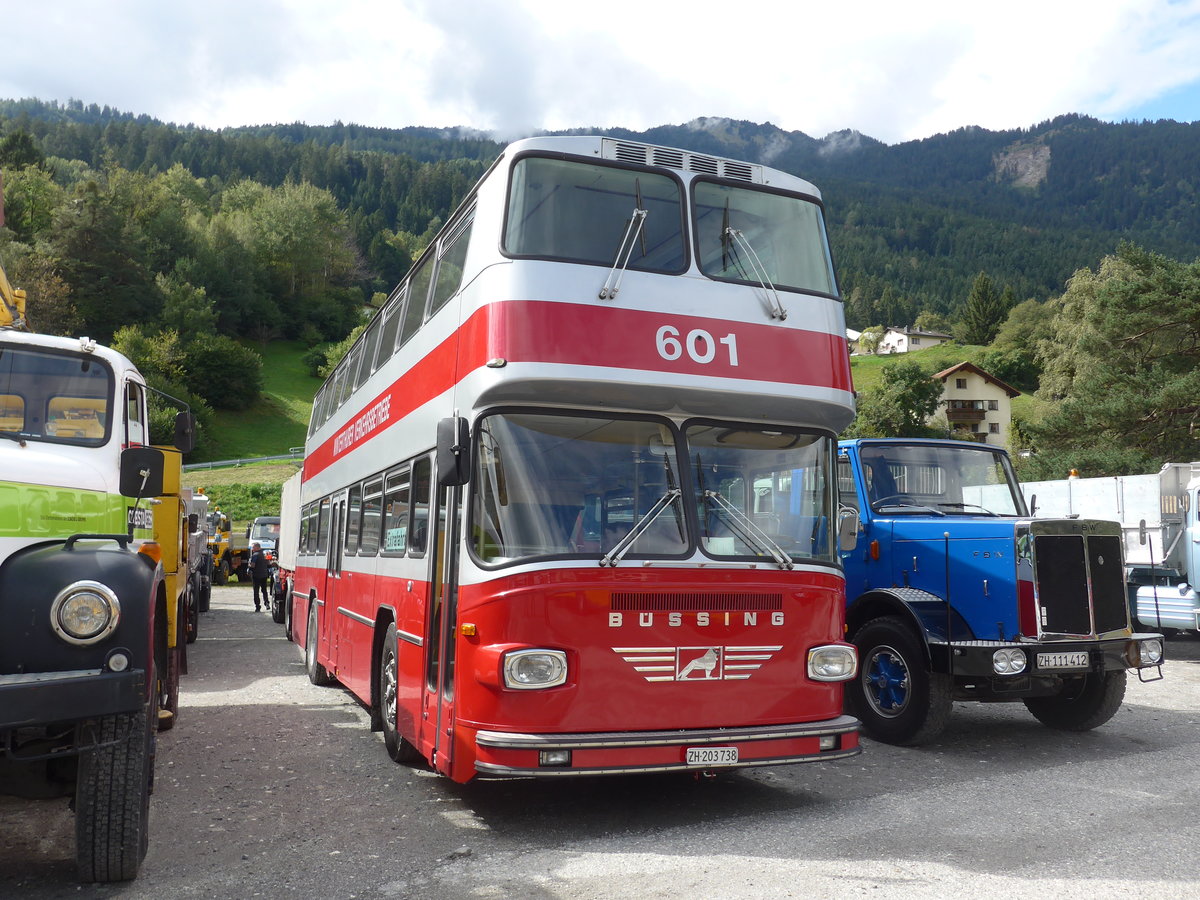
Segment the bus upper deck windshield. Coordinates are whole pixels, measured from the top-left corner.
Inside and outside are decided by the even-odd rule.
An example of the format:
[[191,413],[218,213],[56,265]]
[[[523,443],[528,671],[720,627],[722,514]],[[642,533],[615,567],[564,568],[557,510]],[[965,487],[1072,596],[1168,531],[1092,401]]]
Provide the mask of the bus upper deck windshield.
[[43,350],[6,347],[0,349],[0,434],[21,439],[89,446],[103,446],[110,432],[114,376],[108,366],[99,359]]
[[[529,156],[518,159],[512,170],[503,248],[508,255],[609,266],[628,253],[628,269],[679,275],[688,268],[688,245],[682,182],[667,174],[587,162]],[[836,296],[837,289],[820,205],[812,198],[758,186],[699,178],[692,185],[692,233],[701,271],[713,279],[756,284],[766,281],[777,288]]]

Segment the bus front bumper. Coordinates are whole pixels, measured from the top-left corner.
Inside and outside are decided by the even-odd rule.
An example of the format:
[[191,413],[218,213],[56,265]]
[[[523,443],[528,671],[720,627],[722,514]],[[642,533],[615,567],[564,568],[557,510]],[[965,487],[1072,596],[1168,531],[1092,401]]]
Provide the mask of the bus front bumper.
[[480,778],[556,777],[586,775],[651,773],[675,771],[713,771],[721,769],[781,765],[848,758],[861,752],[858,737],[859,720],[843,715],[816,722],[738,728],[571,734],[539,733],[516,733],[481,730],[475,733],[476,756],[475,769]]

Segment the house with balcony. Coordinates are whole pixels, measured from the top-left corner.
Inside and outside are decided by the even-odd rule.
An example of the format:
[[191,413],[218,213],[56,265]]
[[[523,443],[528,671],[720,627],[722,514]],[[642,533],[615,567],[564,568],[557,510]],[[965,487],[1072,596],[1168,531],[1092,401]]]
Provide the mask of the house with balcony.
[[952,438],[977,441],[1003,447],[1007,445],[1011,420],[1011,401],[1021,392],[969,362],[963,362],[933,375],[944,384],[941,404]]

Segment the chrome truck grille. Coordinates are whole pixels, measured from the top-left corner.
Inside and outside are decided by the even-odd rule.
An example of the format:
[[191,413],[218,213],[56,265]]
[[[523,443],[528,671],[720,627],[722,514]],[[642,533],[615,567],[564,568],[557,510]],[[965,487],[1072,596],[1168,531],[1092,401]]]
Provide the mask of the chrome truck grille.
[[[1038,637],[1044,639],[1086,637],[1098,637],[1128,630],[1128,617],[1120,527],[1118,523],[1087,520],[1035,520],[1029,524],[1031,549],[1028,559],[1032,566]],[[1022,633],[1031,636],[1023,621]]]

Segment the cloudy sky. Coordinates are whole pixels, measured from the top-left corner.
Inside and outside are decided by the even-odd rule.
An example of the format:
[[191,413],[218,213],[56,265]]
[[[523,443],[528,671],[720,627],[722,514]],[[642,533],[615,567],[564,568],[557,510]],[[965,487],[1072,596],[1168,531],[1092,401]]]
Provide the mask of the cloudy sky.
[[1077,112],[1108,120],[1200,120],[1200,0],[1005,0],[995,3],[936,0],[815,2],[808,0],[606,0],[207,0],[51,0],[43,3],[5,3],[0,98],[76,99],[177,123],[213,127],[299,121],[311,124],[350,122],[380,126],[466,126],[510,137],[540,129],[623,126],[637,130],[711,115],[769,123],[816,137],[850,128],[892,144],[972,125],[993,129],[1028,126],[1062,113]]

